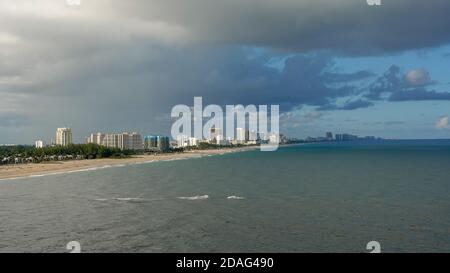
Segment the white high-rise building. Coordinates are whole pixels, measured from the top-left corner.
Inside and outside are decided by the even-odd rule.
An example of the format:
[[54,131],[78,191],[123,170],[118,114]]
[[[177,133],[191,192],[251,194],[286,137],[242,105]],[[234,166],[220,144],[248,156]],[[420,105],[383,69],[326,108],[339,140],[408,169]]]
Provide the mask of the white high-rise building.
[[213,127],[208,130],[209,136],[206,136],[207,140],[211,143],[215,143],[217,142],[217,138],[218,136],[222,136],[222,130],[219,128]]
[[179,135],[177,138],[177,146],[180,147],[188,147],[189,145],[189,137],[185,135]]
[[100,133],[101,132],[93,134],[92,134],[86,138],[86,143],[90,143],[95,144],[106,146],[105,142],[106,134]]
[[237,143],[245,143],[245,138],[246,140],[245,136],[246,135],[245,133],[245,129],[243,128],[236,128],[236,137]]
[[214,144],[221,145],[229,145],[230,143],[229,141],[225,139],[222,135],[217,135],[216,138],[216,143]]
[[40,140],[36,140],[38,141],[35,141],[35,148],[43,148],[45,146],[44,141]]
[[56,145],[65,146],[72,144],[72,130],[69,128],[57,128],[56,135],[55,143]]
[[92,134],[86,138],[86,143],[92,143],[104,146],[110,148],[117,148],[123,150],[140,150],[144,149],[144,145],[142,136],[135,132],[130,134],[130,133],[125,132],[120,134],[108,134],[98,133]]
[[135,132],[131,133],[125,133],[121,134],[122,136],[122,148],[120,149],[127,150],[141,150],[144,148],[142,136],[139,134]]
[[188,140],[188,145],[192,147],[193,146],[198,146],[199,142],[199,140],[198,139],[194,137],[190,137]]

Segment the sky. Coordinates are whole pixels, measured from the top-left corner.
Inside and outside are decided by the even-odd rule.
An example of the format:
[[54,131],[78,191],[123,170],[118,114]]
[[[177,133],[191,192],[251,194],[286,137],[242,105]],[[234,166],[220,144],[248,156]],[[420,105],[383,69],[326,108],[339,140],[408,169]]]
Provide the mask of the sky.
[[450,138],[450,19],[450,0],[382,0],[382,6],[370,6],[363,0],[128,0],[81,0],[81,5],[69,5],[67,0],[0,0],[0,143],[29,144],[40,138],[50,142],[57,127],[72,127],[75,141],[80,142],[89,134],[97,131],[106,132],[138,131],[143,134],[169,134],[172,123],[170,112],[173,106],[179,104],[192,105],[194,96],[202,96],[204,104],[275,104],[280,105],[281,132],[292,137],[323,136],[327,131],[394,138]]

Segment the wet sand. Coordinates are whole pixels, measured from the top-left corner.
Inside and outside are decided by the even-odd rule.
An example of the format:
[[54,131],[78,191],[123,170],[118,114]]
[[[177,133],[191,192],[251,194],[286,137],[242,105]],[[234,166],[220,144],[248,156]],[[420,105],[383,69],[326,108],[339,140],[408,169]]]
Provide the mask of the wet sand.
[[211,150],[204,150],[188,151],[181,153],[150,155],[145,155],[133,156],[128,158],[112,159],[107,158],[105,159],[59,161],[27,164],[9,165],[0,166],[0,179],[8,179],[15,178],[68,172],[86,170],[94,168],[110,167],[124,165],[143,163],[155,161],[172,160],[193,158],[197,158],[201,156],[214,155],[257,149],[258,147],[253,146],[251,147],[215,149]]

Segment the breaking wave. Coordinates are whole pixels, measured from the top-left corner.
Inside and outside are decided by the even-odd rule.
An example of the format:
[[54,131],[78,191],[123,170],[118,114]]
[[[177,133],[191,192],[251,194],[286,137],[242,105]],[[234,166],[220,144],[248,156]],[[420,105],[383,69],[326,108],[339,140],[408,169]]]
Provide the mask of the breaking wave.
[[177,197],[177,199],[186,200],[205,200],[209,198],[209,195],[203,195],[199,196],[185,197]]
[[246,199],[244,197],[234,196],[228,196],[227,199],[241,200]]

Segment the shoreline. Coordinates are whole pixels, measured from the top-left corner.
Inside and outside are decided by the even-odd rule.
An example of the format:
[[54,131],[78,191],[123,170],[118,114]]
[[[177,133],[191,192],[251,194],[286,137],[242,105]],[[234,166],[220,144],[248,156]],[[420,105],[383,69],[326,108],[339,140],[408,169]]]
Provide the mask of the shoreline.
[[154,155],[139,155],[128,158],[114,159],[110,158],[100,159],[63,161],[43,163],[36,163],[13,165],[8,165],[0,166],[0,181],[7,180],[12,180],[19,179],[71,173],[86,171],[91,171],[108,168],[117,167],[123,167],[131,165],[143,164],[161,161],[169,161],[186,159],[199,158],[206,156],[221,155],[230,153],[241,152],[259,149],[259,146],[251,146],[249,147],[216,149],[206,150],[197,150],[187,151],[180,153],[174,153]]

